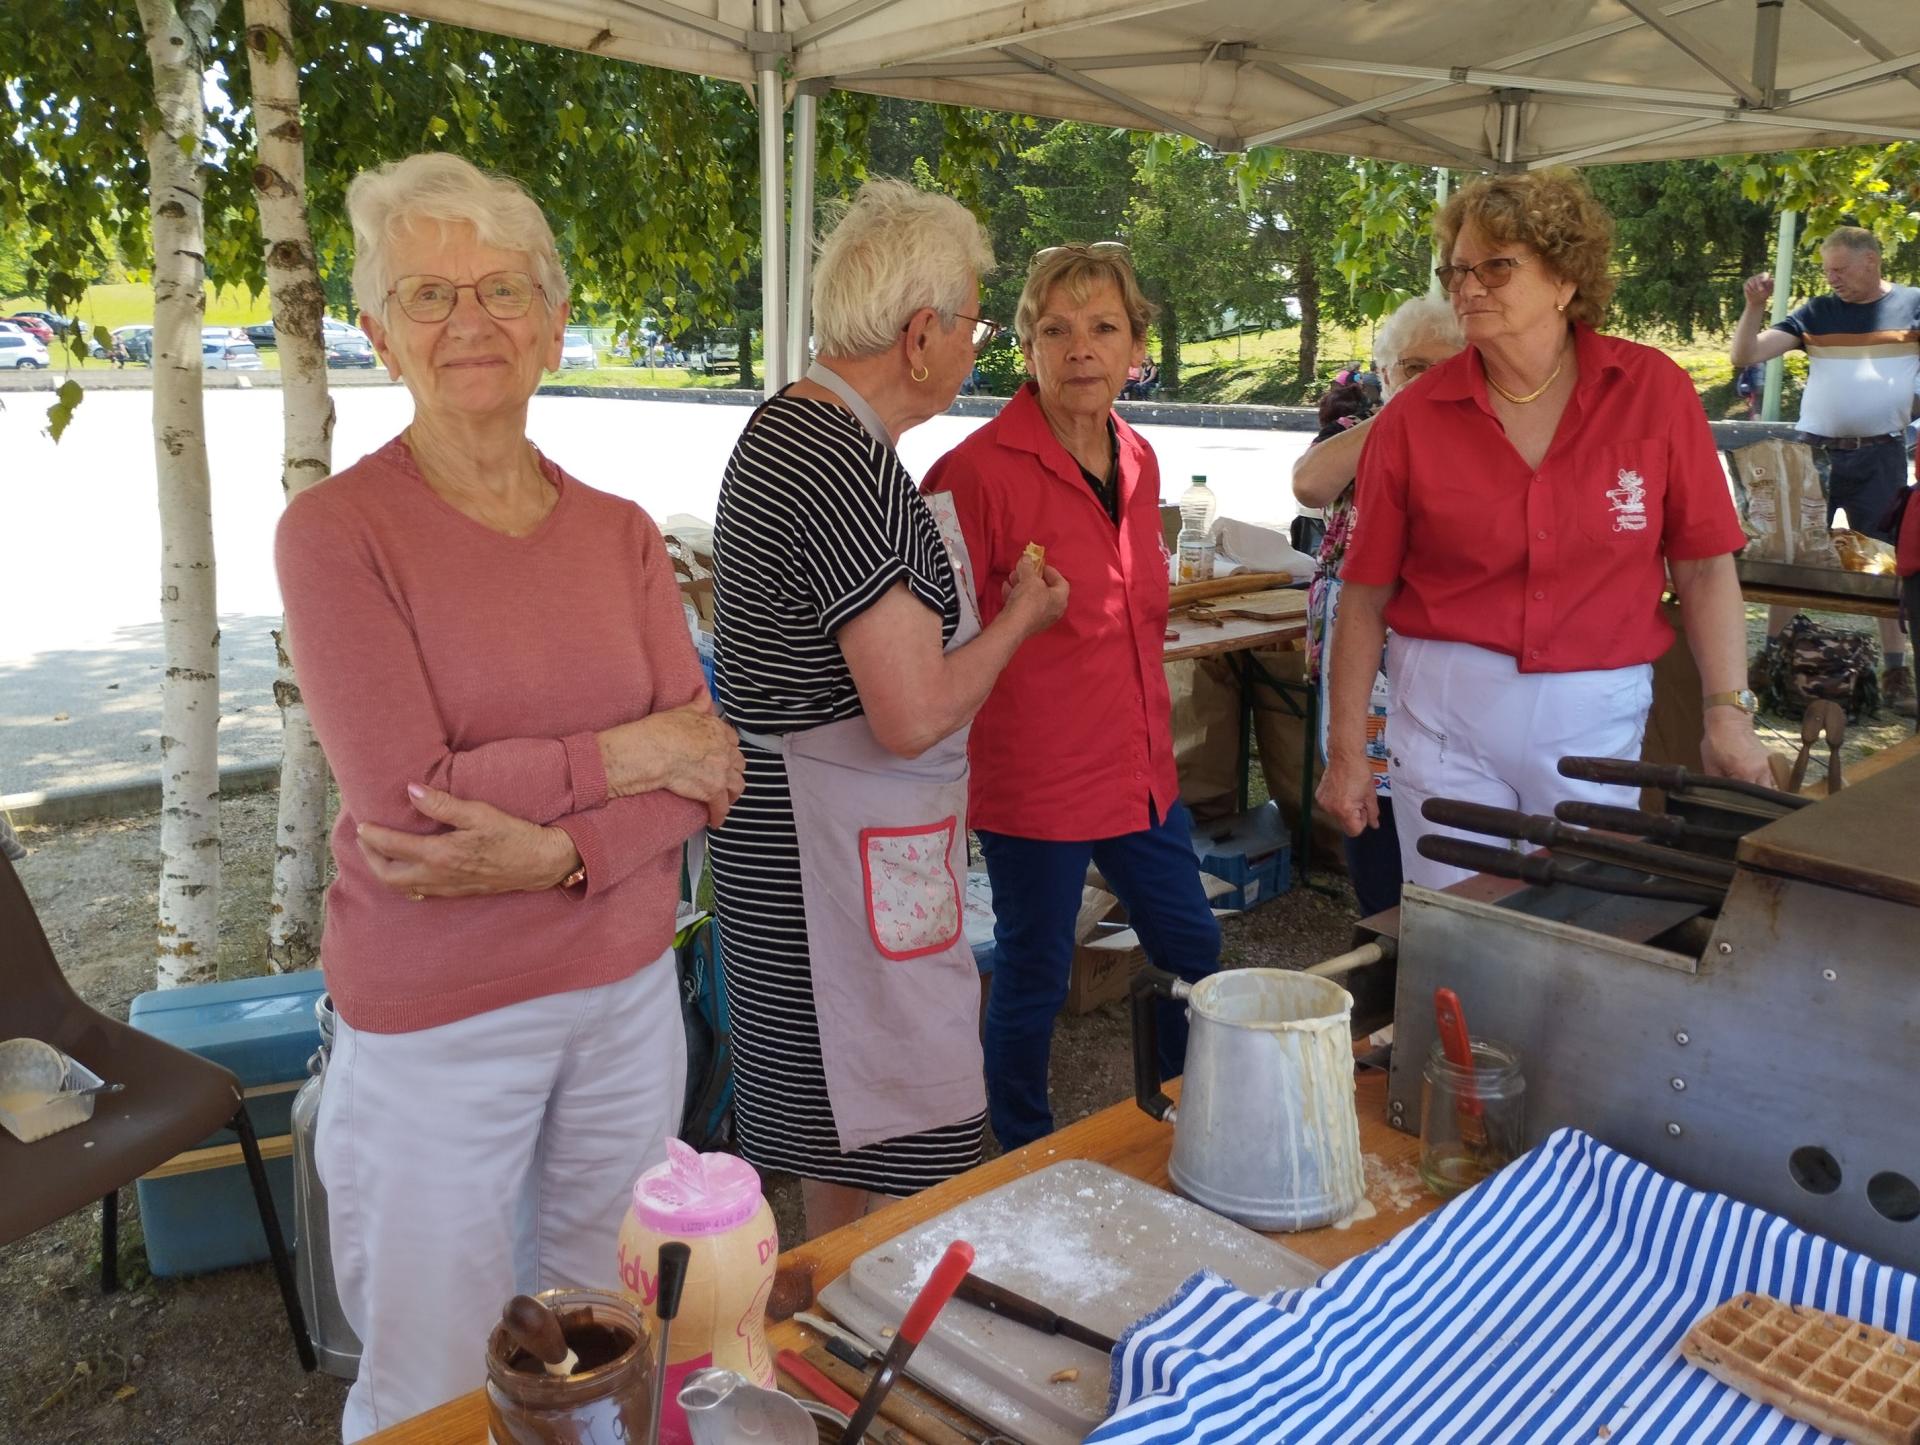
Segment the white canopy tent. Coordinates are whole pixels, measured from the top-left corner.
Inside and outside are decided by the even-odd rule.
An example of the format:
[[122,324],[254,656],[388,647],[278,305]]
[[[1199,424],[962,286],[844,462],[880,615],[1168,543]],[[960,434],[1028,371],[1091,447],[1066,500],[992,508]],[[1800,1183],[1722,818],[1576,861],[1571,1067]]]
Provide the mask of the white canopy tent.
[[[761,99],[766,382],[770,390],[797,374],[804,351],[817,96],[829,87],[1185,134],[1225,151],[1270,144],[1490,171],[1920,139],[1920,0],[1166,0],[497,0],[379,0],[383,9],[752,85]],[[795,105],[791,272],[784,222],[785,108]]]

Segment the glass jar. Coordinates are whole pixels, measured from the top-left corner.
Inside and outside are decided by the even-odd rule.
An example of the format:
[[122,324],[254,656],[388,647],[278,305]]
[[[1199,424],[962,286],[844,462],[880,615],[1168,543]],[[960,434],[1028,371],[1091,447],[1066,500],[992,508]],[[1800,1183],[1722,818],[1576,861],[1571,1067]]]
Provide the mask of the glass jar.
[[1499,1043],[1477,1037],[1470,1041],[1474,1064],[1470,1070],[1449,1062],[1438,1039],[1432,1044],[1425,1066],[1422,1092],[1420,1173],[1429,1188],[1443,1197],[1455,1195],[1505,1166],[1525,1150],[1525,1082],[1518,1055]]
[[646,1327],[638,1311],[621,1296],[585,1288],[560,1288],[535,1296],[559,1317],[566,1343],[580,1358],[573,1374],[552,1377],[510,1337],[503,1323],[494,1325],[487,1344],[487,1413],[492,1445],[621,1445],[646,1440],[650,1426],[654,1364]]

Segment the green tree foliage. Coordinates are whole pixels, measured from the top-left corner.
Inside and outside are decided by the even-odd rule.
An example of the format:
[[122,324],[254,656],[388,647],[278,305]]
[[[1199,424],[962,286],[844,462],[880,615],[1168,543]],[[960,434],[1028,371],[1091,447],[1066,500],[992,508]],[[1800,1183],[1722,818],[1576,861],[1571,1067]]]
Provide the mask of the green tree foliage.
[[1920,142],[1874,146],[1845,147],[1726,159],[1716,163],[1724,176],[1737,180],[1742,197],[1771,211],[1793,210],[1801,213],[1794,292],[1803,295],[1819,288],[1818,251],[1819,241],[1838,225],[1859,225],[1874,231],[1885,247],[1888,274],[1908,281],[1920,276]]
[[1700,160],[1675,160],[1594,168],[1587,173],[1591,186],[1615,219],[1614,267],[1618,278],[1610,324],[1634,331],[1663,331],[1690,342],[1698,331],[1718,332],[1728,328],[1741,310],[1741,284],[1746,276],[1769,267],[1776,218],[1770,208],[1730,185],[1720,162]]
[[[651,312],[702,326],[733,321],[735,288],[755,262],[759,230],[757,123],[752,100],[740,86],[337,4],[322,4],[296,14],[314,239],[333,306],[344,300],[352,247],[344,206],[345,186],[365,166],[424,149],[447,149],[522,180],[550,217],[577,288],[622,327]],[[26,245],[28,286],[64,310],[103,263],[103,240],[140,267],[147,256],[145,135],[152,103],[132,0],[11,0],[0,8],[0,108],[18,144],[0,149],[0,229]],[[224,0],[211,51],[214,82],[226,99],[208,118],[207,269],[215,281],[263,287],[260,241],[246,180],[252,154],[240,0]],[[839,184],[845,156],[862,153],[869,99],[835,94],[821,106],[822,189]]]

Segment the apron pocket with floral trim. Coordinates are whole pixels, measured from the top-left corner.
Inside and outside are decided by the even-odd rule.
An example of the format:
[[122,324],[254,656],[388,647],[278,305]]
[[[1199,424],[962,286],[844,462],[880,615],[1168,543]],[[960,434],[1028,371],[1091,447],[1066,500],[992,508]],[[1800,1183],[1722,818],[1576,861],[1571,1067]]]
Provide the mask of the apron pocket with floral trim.
[[860,831],[861,862],[869,929],[877,951],[891,960],[904,961],[943,951],[955,944],[962,932],[961,887],[948,860],[957,828],[957,817],[950,816],[938,822],[906,828],[867,828]]

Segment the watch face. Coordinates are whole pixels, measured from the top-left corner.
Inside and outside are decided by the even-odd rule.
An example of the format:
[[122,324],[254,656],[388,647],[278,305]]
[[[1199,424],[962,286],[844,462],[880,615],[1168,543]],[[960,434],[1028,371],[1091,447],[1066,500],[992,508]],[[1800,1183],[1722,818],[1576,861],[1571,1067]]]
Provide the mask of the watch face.
[[1750,714],[1758,713],[1758,699],[1756,694],[1749,689],[1743,689],[1736,693],[1735,698],[1737,705]]

